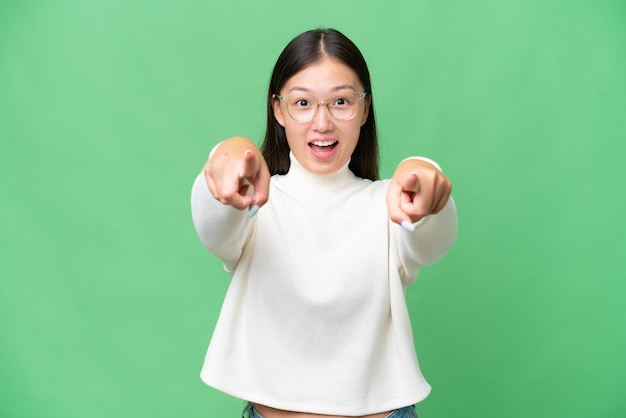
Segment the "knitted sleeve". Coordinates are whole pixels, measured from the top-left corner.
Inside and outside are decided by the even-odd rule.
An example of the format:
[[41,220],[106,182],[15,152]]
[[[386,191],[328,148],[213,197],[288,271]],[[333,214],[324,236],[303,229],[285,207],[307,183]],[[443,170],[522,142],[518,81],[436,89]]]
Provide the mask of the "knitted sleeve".
[[193,184],[191,196],[191,209],[193,222],[199,238],[206,248],[223,262],[225,270],[232,273],[237,265],[250,234],[252,221],[247,215],[247,211],[242,211],[221,203],[212,196],[208,188],[204,175],[200,173]]
[[395,223],[390,222],[390,234],[397,250],[398,259],[403,271],[402,277],[407,281],[412,281],[417,277],[420,266],[432,265],[442,259],[452,247],[456,239],[458,222],[456,208],[454,201],[451,196],[445,207],[437,214],[428,216],[417,223],[414,231],[410,232]]

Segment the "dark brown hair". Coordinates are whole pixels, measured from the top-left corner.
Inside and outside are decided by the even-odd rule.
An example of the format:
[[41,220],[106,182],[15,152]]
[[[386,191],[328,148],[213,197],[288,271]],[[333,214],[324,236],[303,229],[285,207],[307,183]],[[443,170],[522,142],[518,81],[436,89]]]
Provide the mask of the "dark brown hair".
[[341,61],[355,72],[368,94],[369,114],[365,123],[361,126],[359,139],[350,161],[349,167],[354,174],[360,177],[372,180],[378,179],[378,146],[371,85],[369,71],[366,63],[361,53],[354,43],[336,29],[315,29],[303,33],[292,40],[281,53],[276,63],[272,74],[268,91],[267,104],[267,126],[264,140],[261,149],[271,174],[284,174],[288,172],[290,165],[289,150],[284,127],[280,125],[274,116],[273,103],[273,95],[279,93],[289,79],[304,68],[317,62],[325,56]]

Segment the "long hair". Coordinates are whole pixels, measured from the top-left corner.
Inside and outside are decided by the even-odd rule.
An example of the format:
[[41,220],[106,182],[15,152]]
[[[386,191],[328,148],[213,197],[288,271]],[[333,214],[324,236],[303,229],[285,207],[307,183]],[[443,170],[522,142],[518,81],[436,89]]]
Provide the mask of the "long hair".
[[289,150],[284,127],[279,124],[274,115],[273,104],[273,95],[279,93],[289,79],[304,68],[317,62],[325,56],[338,60],[352,69],[356,74],[368,94],[369,114],[365,123],[361,126],[359,139],[351,157],[349,168],[356,176],[372,180],[378,179],[378,146],[371,85],[369,71],[366,63],[361,53],[354,43],[336,29],[315,29],[303,33],[292,40],[281,53],[276,63],[272,73],[268,91],[267,104],[267,126],[264,140],[261,150],[269,168],[271,174],[284,174],[288,172],[290,167]]

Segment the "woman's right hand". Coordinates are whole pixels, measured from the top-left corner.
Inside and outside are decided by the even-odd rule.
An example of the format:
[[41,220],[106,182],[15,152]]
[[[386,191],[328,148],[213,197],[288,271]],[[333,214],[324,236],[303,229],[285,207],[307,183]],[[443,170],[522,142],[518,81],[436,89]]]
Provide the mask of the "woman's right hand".
[[[241,210],[248,208],[250,217],[254,215],[259,208],[266,203],[268,199],[270,175],[266,162],[257,146],[249,139],[242,137],[233,137],[220,143],[208,160],[203,169],[207,184],[212,195],[222,203]],[[248,195],[249,187],[253,186],[253,193]]]

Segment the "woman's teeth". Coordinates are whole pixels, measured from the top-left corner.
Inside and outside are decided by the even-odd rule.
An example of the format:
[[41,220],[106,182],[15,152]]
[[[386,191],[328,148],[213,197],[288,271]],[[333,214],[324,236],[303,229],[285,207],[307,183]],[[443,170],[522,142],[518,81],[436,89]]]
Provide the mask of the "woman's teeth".
[[336,141],[328,140],[326,141],[314,141],[310,144],[321,147],[326,147],[334,145],[338,142]]

